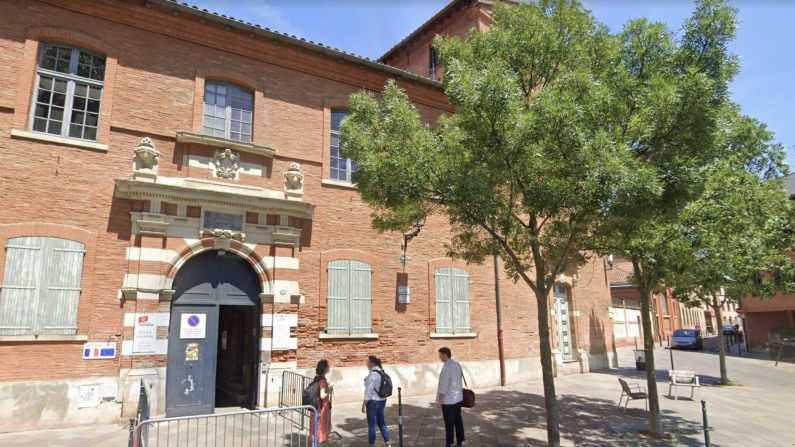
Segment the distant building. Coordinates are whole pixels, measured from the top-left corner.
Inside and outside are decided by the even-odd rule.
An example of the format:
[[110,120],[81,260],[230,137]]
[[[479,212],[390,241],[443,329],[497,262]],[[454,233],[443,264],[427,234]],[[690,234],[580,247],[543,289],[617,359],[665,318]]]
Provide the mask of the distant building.
[[[607,265],[606,270],[612,300],[611,315],[616,346],[633,346],[637,339],[638,346],[642,346],[641,306],[640,301],[642,296],[637,287],[632,284],[630,280],[633,270],[631,262],[621,258],[615,258],[612,263]],[[665,340],[672,335],[675,330],[683,327],[681,323],[681,318],[682,307],[670,289],[655,291],[652,295],[650,305],[650,312],[652,320],[652,334],[657,342]]]
[[[767,340],[767,334],[771,329],[779,327],[795,327],[795,294],[777,295],[771,299],[760,299],[752,297],[745,298],[740,302],[745,313],[745,330],[747,335],[748,345],[751,349],[763,347]],[[795,174],[791,174],[786,178],[785,187],[791,200],[795,200]],[[794,258],[795,254],[791,254]]]

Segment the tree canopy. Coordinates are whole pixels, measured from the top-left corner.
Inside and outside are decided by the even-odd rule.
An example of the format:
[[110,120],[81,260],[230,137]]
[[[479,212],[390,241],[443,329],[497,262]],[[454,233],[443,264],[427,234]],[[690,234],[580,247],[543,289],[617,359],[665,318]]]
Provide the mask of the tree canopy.
[[[737,113],[728,101],[729,83],[737,70],[737,60],[727,50],[736,28],[736,11],[717,0],[701,0],[679,34],[645,19],[632,20],[619,33],[612,33],[574,0],[540,0],[536,2],[496,5],[490,32],[472,32],[464,39],[438,36],[433,45],[440,55],[445,95],[457,111],[428,124],[396,82],[390,81],[380,97],[364,91],[350,97],[350,113],[341,126],[342,153],[358,164],[353,179],[364,200],[373,207],[373,227],[384,231],[405,229],[431,213],[445,214],[452,230],[448,254],[477,264],[494,255],[500,255],[510,276],[525,283],[536,296],[549,444],[559,444],[549,331],[548,296],[560,273],[574,270],[594,253],[622,252],[635,261],[637,278],[655,262],[655,251],[667,241],[665,230],[705,188],[705,168],[726,153],[724,136]],[[650,381],[652,435],[662,432],[655,388]]]

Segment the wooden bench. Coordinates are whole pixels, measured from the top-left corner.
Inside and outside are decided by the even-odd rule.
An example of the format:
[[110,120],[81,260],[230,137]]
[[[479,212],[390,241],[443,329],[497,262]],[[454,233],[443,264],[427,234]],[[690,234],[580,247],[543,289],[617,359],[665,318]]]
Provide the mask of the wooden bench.
[[671,397],[671,391],[674,390],[674,400],[678,400],[678,387],[689,387],[691,392],[690,397],[691,401],[694,397],[695,388],[700,388],[700,384],[698,376],[693,371],[673,370],[669,370],[669,389],[668,396]]
[[626,401],[623,408],[624,413],[630,400],[644,400],[646,407],[646,411],[648,411],[648,396],[645,389],[638,384],[628,385],[626,381],[620,378],[617,380],[621,383],[622,391],[618,405],[620,408],[624,397],[626,397]]

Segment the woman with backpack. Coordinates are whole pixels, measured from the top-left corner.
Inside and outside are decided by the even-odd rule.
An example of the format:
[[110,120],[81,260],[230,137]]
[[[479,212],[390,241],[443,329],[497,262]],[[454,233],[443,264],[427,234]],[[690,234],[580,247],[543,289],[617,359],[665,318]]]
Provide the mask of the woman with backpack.
[[[329,385],[326,377],[330,370],[330,366],[328,361],[324,359],[318,362],[316,369],[316,374],[313,383],[310,387],[317,384],[317,396],[316,403],[311,404],[317,409],[318,416],[317,439],[317,444],[319,445],[328,441],[329,437],[331,417],[331,394],[334,388]],[[310,418],[310,441],[313,441],[313,436],[315,432],[314,422],[314,418]]]
[[[368,424],[368,446],[373,447],[376,445],[376,426],[380,431],[382,436],[387,447],[391,447],[389,430],[385,422],[384,413],[386,403],[386,399],[391,392],[391,380],[387,374],[383,371],[381,360],[374,356],[369,356],[367,360],[368,374],[364,381],[365,385],[365,391],[364,400],[362,406],[362,413],[366,413]],[[389,383],[388,386],[384,386],[385,381]]]

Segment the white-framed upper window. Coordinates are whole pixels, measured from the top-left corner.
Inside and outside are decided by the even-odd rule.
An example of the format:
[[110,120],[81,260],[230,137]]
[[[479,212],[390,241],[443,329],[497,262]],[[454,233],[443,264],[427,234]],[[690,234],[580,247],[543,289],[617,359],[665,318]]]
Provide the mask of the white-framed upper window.
[[236,85],[217,81],[205,81],[203,120],[203,134],[215,136],[237,141],[251,142],[252,130],[253,102],[253,92]]
[[373,271],[369,264],[354,260],[336,260],[328,263],[328,320],[326,332],[330,334],[366,334],[372,332],[372,301],[371,288]]
[[347,116],[347,112],[342,110],[331,110],[330,141],[330,178],[347,182],[351,182],[351,176],[356,167],[354,162],[349,159],[342,157],[340,149],[340,128],[342,120]]
[[77,328],[77,316],[81,287],[85,249],[82,243],[60,238],[44,237],[17,237],[8,240],[2,288],[0,295],[0,335],[75,335]]
[[82,49],[66,45],[42,43],[37,66],[37,75],[30,121],[32,131],[96,142],[105,71],[105,58]]
[[435,285],[436,291],[435,295],[436,313],[436,332],[442,334],[460,334],[472,332],[470,317],[469,276],[466,271],[456,268],[438,268],[435,272]]

